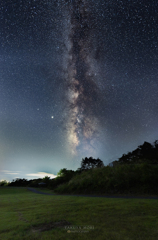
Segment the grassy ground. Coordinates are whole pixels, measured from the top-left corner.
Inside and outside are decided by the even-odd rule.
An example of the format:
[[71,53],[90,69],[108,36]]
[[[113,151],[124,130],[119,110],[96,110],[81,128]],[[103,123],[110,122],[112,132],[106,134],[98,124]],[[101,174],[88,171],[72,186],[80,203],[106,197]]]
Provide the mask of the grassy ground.
[[33,239],[38,240],[44,240],[49,239],[58,240],[81,239],[85,240],[89,239],[106,240],[156,240],[158,237],[158,200],[132,199],[114,199],[98,198],[84,197],[62,196],[53,196],[36,194],[31,192],[24,188],[0,188],[0,239],[21,240]]
[[38,189],[36,190],[46,193],[56,194],[55,193],[54,191],[47,188],[41,188],[43,187],[39,188],[35,188],[33,189]]

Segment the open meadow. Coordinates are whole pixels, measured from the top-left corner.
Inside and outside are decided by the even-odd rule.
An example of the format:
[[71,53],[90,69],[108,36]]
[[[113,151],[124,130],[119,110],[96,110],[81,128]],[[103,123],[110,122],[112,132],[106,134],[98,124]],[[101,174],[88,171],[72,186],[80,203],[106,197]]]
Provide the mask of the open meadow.
[[158,237],[158,201],[153,199],[132,199],[93,197],[84,197],[56,195],[45,195],[33,193],[25,188],[7,188],[0,187],[0,211],[1,215],[0,220],[0,239],[5,240],[25,240],[29,239],[42,240],[58,240],[81,239],[85,240],[89,239],[106,240],[156,240]]

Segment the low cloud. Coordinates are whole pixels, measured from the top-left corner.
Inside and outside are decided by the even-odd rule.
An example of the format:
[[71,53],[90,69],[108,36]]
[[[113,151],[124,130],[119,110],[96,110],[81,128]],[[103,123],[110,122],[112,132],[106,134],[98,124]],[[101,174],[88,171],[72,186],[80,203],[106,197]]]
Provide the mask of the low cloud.
[[16,175],[20,173],[20,171],[15,172],[6,170],[1,170],[0,172],[4,173],[5,174]]
[[36,177],[43,178],[46,176],[50,177],[51,178],[55,178],[57,175],[52,174],[44,172],[37,172],[39,173],[34,173],[26,174],[26,176]]

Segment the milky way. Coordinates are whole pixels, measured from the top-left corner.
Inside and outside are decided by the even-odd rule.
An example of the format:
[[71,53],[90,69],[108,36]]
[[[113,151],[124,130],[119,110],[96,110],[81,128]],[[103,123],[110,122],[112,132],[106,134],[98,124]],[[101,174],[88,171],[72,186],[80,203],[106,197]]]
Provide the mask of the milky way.
[[69,4],[69,9],[68,13],[69,21],[68,31],[66,33],[68,36],[66,44],[67,48],[65,72],[67,84],[67,106],[66,108],[68,116],[66,125],[68,142],[70,148],[73,155],[77,155],[79,151],[80,152],[85,152],[89,154],[94,154],[96,149],[96,142],[99,136],[100,125],[99,120],[97,116],[98,106],[101,100],[99,94],[99,90],[95,80],[94,72],[92,70],[92,59],[91,34],[92,30],[90,12],[87,5],[86,1],[82,0],[83,1],[78,0],[73,2]]

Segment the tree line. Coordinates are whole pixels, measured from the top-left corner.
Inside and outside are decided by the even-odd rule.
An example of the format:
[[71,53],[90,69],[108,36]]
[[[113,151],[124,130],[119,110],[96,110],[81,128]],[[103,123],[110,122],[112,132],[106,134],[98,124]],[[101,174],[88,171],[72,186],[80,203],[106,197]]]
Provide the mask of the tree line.
[[96,159],[92,157],[86,157],[82,159],[80,168],[75,171],[64,168],[59,171],[56,178],[51,179],[47,176],[43,178],[29,180],[25,179],[14,179],[12,182],[8,183],[5,181],[0,182],[0,186],[5,186],[34,187],[46,187],[60,193],[116,193],[147,193],[157,194],[158,192],[157,184],[158,178],[158,139],[153,144],[146,142],[139,146],[134,150],[123,155],[111,164],[105,167],[103,161],[98,158]]
[[154,164],[158,164],[158,140],[156,140],[153,145],[150,143],[145,141],[142,145],[139,145],[136,149],[131,152],[126,153],[128,154],[124,154],[117,160],[112,162],[113,167],[114,166],[122,164],[136,164],[143,163]]
[[81,162],[81,167],[76,170],[77,171],[72,170],[68,170],[65,168],[61,169],[58,173],[56,178],[52,179],[49,178],[51,177],[45,176],[44,178],[40,178],[36,179],[28,180],[24,178],[17,178],[12,180],[12,182],[7,183],[6,179],[0,182],[0,186],[7,186],[14,187],[12,186],[21,187],[45,187],[54,188],[60,184],[61,184],[70,180],[74,175],[79,174],[84,171],[95,168],[100,168],[104,166],[103,162],[98,158],[96,159],[92,157],[87,158],[86,156]]

